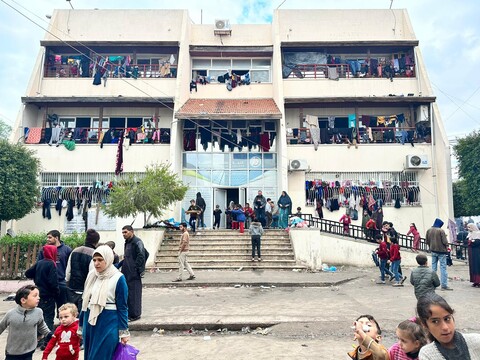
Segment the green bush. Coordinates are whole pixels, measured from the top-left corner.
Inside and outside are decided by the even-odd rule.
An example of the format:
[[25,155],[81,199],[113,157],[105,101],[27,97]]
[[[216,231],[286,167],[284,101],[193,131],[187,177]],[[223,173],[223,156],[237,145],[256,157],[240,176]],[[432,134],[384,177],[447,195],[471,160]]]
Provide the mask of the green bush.
[[[27,254],[29,246],[31,251],[33,249],[33,245],[41,246],[46,243],[46,233],[36,234],[26,233],[22,233],[14,237],[12,237],[7,235],[0,238],[0,247],[9,246],[14,246],[14,257],[16,257],[17,245],[21,246],[20,247],[18,267],[18,272],[14,274],[10,277],[3,274],[3,278],[7,278],[16,279],[23,278],[27,263]],[[64,243],[73,249],[84,244],[85,234],[83,233],[75,233],[71,234],[62,234],[61,239]],[[2,268],[4,268],[9,265],[2,264]],[[11,255],[11,247],[9,253]],[[8,263],[10,265],[10,259]]]
[[[21,233],[14,237],[6,235],[0,238],[0,245],[19,245],[23,251],[27,251],[28,246],[36,244],[39,245],[44,245],[46,242],[46,234],[44,233],[39,234],[25,233]],[[85,233],[75,233],[71,234],[62,234],[61,239],[64,243],[73,249],[84,244],[85,238]]]

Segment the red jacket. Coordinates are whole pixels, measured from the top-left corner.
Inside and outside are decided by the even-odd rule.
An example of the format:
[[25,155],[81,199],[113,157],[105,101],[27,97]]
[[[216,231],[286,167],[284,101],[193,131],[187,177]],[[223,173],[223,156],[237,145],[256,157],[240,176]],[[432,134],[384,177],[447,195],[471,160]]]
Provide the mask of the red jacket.
[[377,228],[375,220],[371,219],[369,219],[366,224],[365,227],[369,229],[372,229],[377,230]]
[[390,260],[391,262],[399,260],[401,260],[400,252],[400,248],[398,244],[394,244],[392,243],[390,247]]
[[73,323],[68,326],[59,325],[56,329],[53,336],[48,343],[43,353],[42,359],[46,360],[53,349],[57,345],[59,346],[56,352],[56,359],[69,360],[79,360],[80,344],[80,340],[77,334],[78,327],[79,323],[77,319]]
[[383,240],[380,244],[378,249],[377,250],[377,254],[380,259],[389,259],[389,249],[388,251],[387,243],[384,241]]

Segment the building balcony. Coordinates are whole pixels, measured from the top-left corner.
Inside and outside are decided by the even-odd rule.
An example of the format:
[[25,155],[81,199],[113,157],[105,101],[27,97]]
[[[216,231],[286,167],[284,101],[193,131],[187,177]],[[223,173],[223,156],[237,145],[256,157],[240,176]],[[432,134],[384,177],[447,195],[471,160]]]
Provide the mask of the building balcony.
[[87,98],[94,99],[97,97],[108,98],[117,98],[122,97],[124,100],[130,98],[174,98],[176,78],[141,78],[137,79],[131,78],[112,78],[102,79],[101,85],[93,85],[93,78],[63,77],[61,78],[44,78],[39,85],[38,89],[32,89],[32,93],[27,95],[27,97],[36,98],[78,98],[83,99]]
[[283,80],[284,95],[285,99],[303,99],[329,97],[359,97],[363,98],[368,97],[383,97],[391,95],[399,96],[413,94],[413,96],[417,96],[421,95],[416,78],[406,77],[393,78],[393,80],[386,78],[362,77],[364,78],[352,77],[348,73],[336,81],[327,78],[319,72],[315,72],[303,78],[290,77]]
[[[57,147],[55,144],[51,146],[47,144],[26,144],[25,146],[30,149],[35,151],[37,158],[41,160],[42,173],[59,172],[59,173],[66,172],[74,173],[85,172],[115,172],[118,144],[106,144],[100,149],[100,145],[80,144],[76,144],[75,149],[71,152],[62,144]],[[166,163],[170,161],[170,144],[132,144],[131,146],[123,148],[123,172],[144,172],[146,166],[156,163]]]

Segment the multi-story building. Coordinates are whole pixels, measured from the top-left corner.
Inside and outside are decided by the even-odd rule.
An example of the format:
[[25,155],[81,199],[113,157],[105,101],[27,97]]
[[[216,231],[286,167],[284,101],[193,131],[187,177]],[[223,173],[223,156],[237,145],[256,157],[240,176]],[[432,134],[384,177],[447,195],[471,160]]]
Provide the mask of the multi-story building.
[[[16,223],[16,231],[36,231],[53,228],[66,229],[84,225],[75,207],[85,199],[91,204],[89,224],[112,230],[123,224],[103,217],[94,204],[107,201],[108,186],[123,166],[123,173],[141,172],[151,163],[169,162],[173,171],[178,172],[190,188],[184,201],[170,211],[179,220],[190,199],[199,191],[207,202],[206,223],[211,224],[211,212],[217,203],[223,208],[231,201],[242,203],[251,202],[259,190],[276,201],[283,190],[288,192],[295,208],[299,205],[304,213],[315,213],[315,205],[322,199],[326,218],[338,220],[349,204],[361,211],[361,198],[383,204],[385,219],[392,221],[399,232],[405,232],[412,221],[424,232],[437,216],[445,220],[453,216],[449,147],[419,47],[406,10],[275,10],[271,24],[232,24],[226,19],[217,20],[214,24],[193,24],[186,10],[58,10],[53,13],[48,32],[43,40],[16,126],[16,140],[28,132],[25,143],[36,151],[42,163],[43,200],[52,200],[52,219],[43,218],[41,208]],[[72,221],[58,216],[54,209],[58,197],[68,200],[74,208]],[[73,151],[56,144],[58,134],[63,133],[77,145]],[[123,165],[116,155],[123,149]]]

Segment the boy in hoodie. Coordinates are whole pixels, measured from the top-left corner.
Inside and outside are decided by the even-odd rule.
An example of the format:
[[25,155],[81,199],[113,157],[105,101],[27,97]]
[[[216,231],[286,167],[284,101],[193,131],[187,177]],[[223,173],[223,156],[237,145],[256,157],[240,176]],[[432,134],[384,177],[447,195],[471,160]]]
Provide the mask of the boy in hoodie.
[[261,236],[263,235],[264,231],[261,223],[256,221],[252,222],[249,228],[249,234],[251,235],[252,247],[252,261],[255,261],[255,249],[257,250],[258,260],[258,261],[262,261],[261,256],[261,252],[260,248],[261,244]]
[[423,254],[416,255],[416,260],[419,266],[412,270],[410,277],[410,282],[414,287],[414,291],[417,301],[421,296],[425,296],[428,292],[434,292],[436,287],[440,286],[440,281],[438,277],[437,273],[428,267],[428,260],[427,256]]
[[[38,287],[40,297],[39,308],[42,309],[45,322],[49,329],[53,329],[55,310],[55,303],[60,292],[59,288],[56,262],[57,258],[57,247],[53,245],[45,245],[43,248],[43,259],[38,261],[24,273],[26,277],[34,280],[35,285]],[[45,349],[46,343],[50,339],[50,335],[44,340],[46,341],[41,340],[38,345],[40,346],[41,350]]]
[[447,260],[448,250],[448,243],[447,238],[445,232],[441,228],[444,223],[441,219],[437,218],[434,223],[432,227],[427,231],[425,239],[427,245],[431,251],[432,261],[432,270],[437,273],[437,265],[440,261],[440,274],[441,290],[454,290],[448,286]]
[[37,308],[39,301],[39,291],[37,287],[33,285],[27,285],[17,290],[15,297],[15,302],[19,305],[13,309],[9,310],[0,322],[0,335],[8,327],[8,334],[5,352],[6,355],[5,360],[32,360],[37,344],[37,338],[40,333],[40,338],[47,335],[50,331],[43,319],[43,313],[41,309]]
[[79,360],[80,344],[80,339],[77,333],[79,324],[77,317],[78,315],[78,311],[76,305],[72,303],[68,303],[61,306],[59,310],[59,316],[60,324],[56,329],[53,336],[48,343],[45,350],[44,350],[42,359],[47,360],[54,347],[58,345],[56,352],[56,360]]

